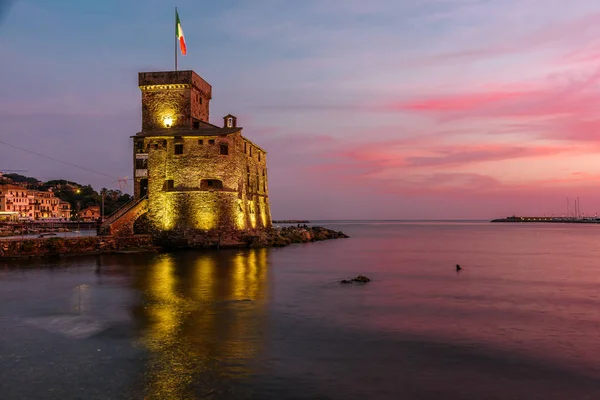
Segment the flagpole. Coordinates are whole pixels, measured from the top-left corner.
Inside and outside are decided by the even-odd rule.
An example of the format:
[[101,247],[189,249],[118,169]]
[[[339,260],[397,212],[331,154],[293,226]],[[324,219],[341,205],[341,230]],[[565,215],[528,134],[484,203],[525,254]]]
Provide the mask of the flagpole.
[[175,7],[175,34],[174,36],[175,40],[174,44],[175,44],[174,48],[175,52],[175,71],[179,70],[178,69],[178,64],[177,45],[177,21],[177,7]]

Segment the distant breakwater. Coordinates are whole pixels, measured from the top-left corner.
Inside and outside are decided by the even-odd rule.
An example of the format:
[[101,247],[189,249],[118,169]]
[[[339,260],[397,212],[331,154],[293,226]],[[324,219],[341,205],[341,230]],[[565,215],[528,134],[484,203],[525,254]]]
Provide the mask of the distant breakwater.
[[253,231],[231,232],[227,233],[215,231],[209,232],[189,232],[182,241],[180,233],[169,239],[168,233],[159,236],[145,235],[138,235],[127,237],[103,236],[95,236],[68,238],[53,237],[49,238],[14,239],[0,241],[0,259],[8,259],[34,257],[46,257],[112,253],[151,252],[159,252],[177,249],[211,249],[234,248],[282,247],[297,243],[303,243],[349,237],[343,233],[322,227],[284,227]]
[[501,222],[524,223],[570,223],[593,224],[600,224],[600,218],[594,217],[585,218],[565,217],[525,217],[513,216],[504,218],[491,220],[491,222]]

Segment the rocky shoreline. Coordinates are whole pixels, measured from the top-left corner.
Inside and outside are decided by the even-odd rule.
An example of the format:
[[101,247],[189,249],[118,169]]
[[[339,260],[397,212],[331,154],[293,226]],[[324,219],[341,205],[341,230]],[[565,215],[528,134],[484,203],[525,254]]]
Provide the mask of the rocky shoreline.
[[223,231],[215,230],[206,232],[200,231],[178,232],[174,234],[164,233],[155,236],[156,245],[167,249],[176,248],[245,248],[268,247],[282,247],[297,243],[303,243],[350,237],[341,232],[318,226],[289,226],[291,227],[272,228],[260,230],[240,231]]
[[273,228],[263,230],[225,233],[221,231],[201,232],[189,232],[185,235],[177,234],[177,239],[171,238],[166,235],[152,237],[151,235],[138,235],[130,237],[96,236],[64,238],[41,238],[4,240],[0,241],[0,259],[7,259],[35,257],[79,255],[124,252],[160,252],[181,249],[255,248],[260,247],[282,247],[297,243],[304,243],[349,237],[343,233],[322,227],[306,227],[295,227]]
[[340,231],[336,231],[321,227],[305,227],[293,227],[273,228],[260,232],[256,235],[249,235],[244,238],[249,247],[282,247],[297,243],[302,243],[350,237]]

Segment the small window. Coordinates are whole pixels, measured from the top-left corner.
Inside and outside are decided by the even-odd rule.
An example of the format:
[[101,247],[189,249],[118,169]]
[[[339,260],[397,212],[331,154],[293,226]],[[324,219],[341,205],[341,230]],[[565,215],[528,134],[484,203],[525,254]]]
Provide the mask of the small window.
[[203,190],[218,190],[223,189],[223,184],[221,180],[215,179],[203,179],[200,184],[200,188]]
[[199,104],[202,104],[203,102],[203,100],[201,96],[199,96]]
[[175,144],[174,149],[174,154],[179,155],[183,154],[183,144]]
[[165,190],[173,190],[174,188],[174,180],[166,180],[165,183]]
[[158,143],[154,143],[153,146],[154,149],[157,150],[158,150],[159,146]]
[[211,139],[207,142],[211,145],[214,145],[215,144],[215,140],[213,139]]
[[147,159],[136,159],[135,161],[136,169],[147,169]]
[[220,154],[223,155],[228,155],[228,145],[226,144],[221,144],[220,147]]
[[259,150],[258,155],[258,161],[261,161],[261,153]]
[[198,142],[199,145],[203,145],[204,141],[203,143],[203,139],[199,139]]
[[199,129],[200,125],[199,121],[193,121],[193,129]]
[[250,157],[252,157],[252,146],[250,146],[249,153]]
[[248,143],[244,142],[244,152],[246,155],[247,151],[247,144]]
[[233,119],[232,117],[228,117],[227,120],[227,127],[229,128],[233,127]]

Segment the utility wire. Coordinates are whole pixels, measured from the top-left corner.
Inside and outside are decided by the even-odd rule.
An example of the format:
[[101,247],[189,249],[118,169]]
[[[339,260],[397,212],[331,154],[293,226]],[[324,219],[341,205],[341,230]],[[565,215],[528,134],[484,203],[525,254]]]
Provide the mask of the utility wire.
[[110,178],[113,179],[119,180],[119,178],[85,167],[81,166],[61,160],[27,149],[14,145],[5,142],[0,139],[0,144],[2,144],[13,148],[45,158],[73,167]]

